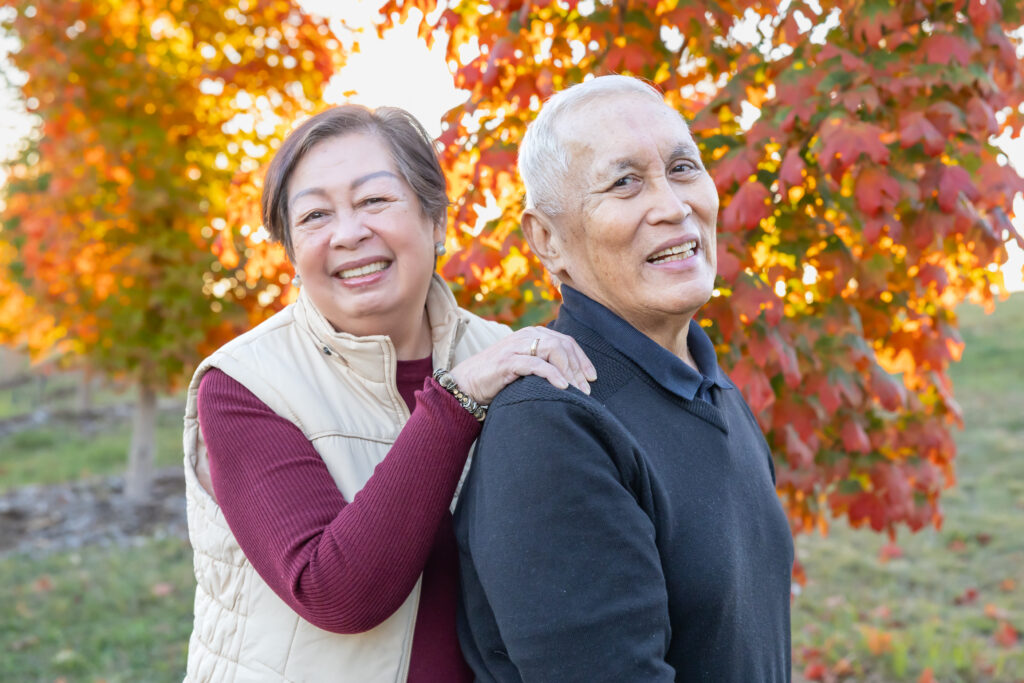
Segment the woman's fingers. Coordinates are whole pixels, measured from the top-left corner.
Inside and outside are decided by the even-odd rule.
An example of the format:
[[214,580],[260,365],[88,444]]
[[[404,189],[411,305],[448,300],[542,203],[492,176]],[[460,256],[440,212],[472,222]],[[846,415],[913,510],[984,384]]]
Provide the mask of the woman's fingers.
[[556,367],[571,383],[585,393],[589,393],[589,385],[581,364],[574,350],[578,348],[574,341],[567,337],[546,331],[547,335],[539,335],[533,339],[540,341],[537,345],[539,357]]
[[584,393],[590,393],[589,381],[596,379],[596,372],[590,361],[572,338],[541,326],[521,329],[487,349],[463,361],[449,371],[463,390],[483,405],[489,403],[498,392],[518,377],[532,374],[543,378],[558,388],[566,388],[571,384]]
[[[558,367],[540,358],[527,355],[521,355],[510,361],[510,368],[516,377],[535,375],[544,379],[559,389],[566,389],[572,383]],[[589,394],[589,385],[586,390]]]
[[[516,332],[514,336],[523,338],[515,343],[518,348],[526,348],[525,355],[538,358],[554,366],[572,384],[585,393],[589,393],[590,389],[588,380],[596,379],[596,374],[588,359],[573,339],[560,333],[541,327],[529,327]],[[540,373],[529,371],[524,374],[538,374]],[[531,368],[540,368],[536,365],[530,365]]]

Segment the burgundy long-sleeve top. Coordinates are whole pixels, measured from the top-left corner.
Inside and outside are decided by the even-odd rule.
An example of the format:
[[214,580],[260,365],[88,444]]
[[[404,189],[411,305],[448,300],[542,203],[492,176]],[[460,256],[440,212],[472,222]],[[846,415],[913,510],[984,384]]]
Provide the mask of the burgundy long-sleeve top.
[[448,508],[473,441],[479,436],[479,422],[431,378],[432,364],[430,358],[397,362],[397,386],[412,415],[387,455],[352,501],[345,500],[320,456],[298,427],[272,410],[241,384],[216,368],[202,377],[198,397],[199,420],[209,457],[211,477],[217,501],[242,551],[265,582],[304,619],[323,629],[338,633],[360,633],[379,625],[404,602],[422,572],[423,582],[415,626],[408,682],[413,683],[469,682],[473,678],[460,653],[455,626],[459,562]]

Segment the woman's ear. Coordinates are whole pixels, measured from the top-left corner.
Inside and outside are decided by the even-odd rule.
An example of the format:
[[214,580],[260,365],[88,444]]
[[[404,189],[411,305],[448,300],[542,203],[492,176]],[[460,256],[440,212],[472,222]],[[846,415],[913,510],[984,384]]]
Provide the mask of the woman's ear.
[[521,216],[521,228],[531,250],[554,279],[566,281],[564,246],[561,233],[546,214],[536,209],[526,209]]

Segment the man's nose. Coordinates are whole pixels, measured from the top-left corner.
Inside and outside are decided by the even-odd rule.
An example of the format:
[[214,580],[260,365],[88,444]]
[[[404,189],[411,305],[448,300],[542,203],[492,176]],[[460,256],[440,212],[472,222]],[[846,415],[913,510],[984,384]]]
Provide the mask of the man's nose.
[[666,177],[656,178],[650,185],[651,201],[648,216],[651,223],[682,223],[692,212],[692,208],[679,189]]
[[359,243],[372,236],[372,231],[357,213],[350,212],[339,212],[330,226],[330,247],[335,248],[341,248],[354,249]]

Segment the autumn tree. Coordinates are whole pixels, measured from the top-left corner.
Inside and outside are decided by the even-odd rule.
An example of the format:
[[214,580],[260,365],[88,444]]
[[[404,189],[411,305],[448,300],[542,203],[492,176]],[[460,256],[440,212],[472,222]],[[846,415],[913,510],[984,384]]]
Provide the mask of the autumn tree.
[[546,96],[593,75],[615,72],[648,78],[689,121],[722,196],[718,244],[719,277],[715,297],[700,313],[723,363],[750,402],[780,463],[778,484],[796,533],[825,526],[831,516],[893,534],[901,524],[915,530],[940,521],[939,492],[954,481],[952,428],[961,419],[946,370],[962,352],[954,306],[967,298],[991,307],[1000,289],[1005,239],[1021,240],[1008,219],[1013,197],[1024,185],[991,142],[991,135],[1021,132],[1024,73],[1019,57],[1021,8],[1014,0],[861,0],[696,2],[685,0],[500,0],[450,3],[439,9],[437,0],[391,0],[383,5],[381,31],[405,19],[413,8],[422,10],[421,35],[429,41],[444,32],[456,86],[469,92],[464,104],[448,113],[440,142],[454,202],[445,272],[463,303],[510,322],[548,318],[555,307],[552,290],[517,228],[523,192],[513,168],[518,142]]
[[[219,234],[224,224],[209,217],[223,215],[235,174],[257,168],[294,119],[319,105],[322,88],[339,64],[337,46],[325,23],[303,14],[293,3],[280,0],[238,0],[231,2],[124,0],[26,0],[14,3],[12,29],[22,44],[11,60],[28,77],[21,89],[27,106],[41,124],[19,158],[9,164],[0,245],[0,283],[4,283],[2,311],[20,322],[0,327],[1,341],[24,345],[37,357],[59,350],[65,360],[135,384],[138,396],[129,463],[128,494],[139,499],[146,493],[154,455],[156,393],[179,385],[201,357],[251,323],[248,310],[236,303],[247,298],[253,278],[243,270],[226,270],[210,249],[223,251]],[[277,281],[270,302],[287,285]]]

